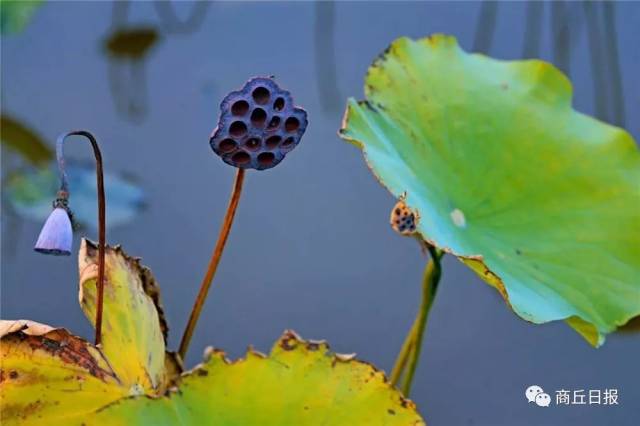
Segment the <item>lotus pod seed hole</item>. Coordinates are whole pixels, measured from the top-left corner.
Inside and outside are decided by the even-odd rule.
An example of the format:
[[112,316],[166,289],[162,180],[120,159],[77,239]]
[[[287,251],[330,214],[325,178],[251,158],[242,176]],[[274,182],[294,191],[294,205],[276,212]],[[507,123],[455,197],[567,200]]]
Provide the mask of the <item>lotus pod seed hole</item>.
[[247,101],[243,100],[239,100],[234,103],[231,108],[231,111],[234,116],[243,116],[248,112],[249,108],[249,104]]
[[281,141],[281,137],[277,135],[275,135],[270,137],[266,140],[265,144],[268,149],[273,149],[277,147]]
[[267,115],[264,109],[260,108],[255,108],[251,115],[251,122],[254,126],[259,127],[263,127],[266,121],[267,117]]
[[236,121],[231,124],[231,125],[229,129],[229,132],[232,136],[237,137],[243,136],[247,131],[247,127],[245,123],[241,121]]
[[220,152],[225,153],[229,153],[233,151],[236,147],[237,146],[236,142],[232,139],[227,138],[227,139],[222,140],[219,145],[219,148]]
[[261,145],[261,142],[259,138],[251,137],[253,138],[250,138],[245,142],[245,146],[248,150],[255,151],[259,149]]
[[281,111],[283,110],[285,105],[285,101],[284,98],[280,97],[278,97],[275,102],[274,101],[273,107],[275,111]]
[[243,151],[241,151],[234,154],[231,159],[235,164],[240,165],[244,165],[249,163],[251,159],[250,155]]
[[299,127],[300,124],[298,119],[294,117],[290,117],[286,119],[285,124],[285,130],[288,132],[292,132],[296,131]]
[[273,116],[268,125],[268,129],[273,129],[277,128],[280,124],[280,117],[276,116]]
[[275,159],[275,155],[273,153],[269,152],[264,152],[260,154],[259,154],[257,158],[259,165],[265,167],[272,165]]
[[252,96],[255,102],[261,105],[267,104],[270,98],[270,93],[268,89],[264,87],[258,87],[252,91]]
[[294,144],[294,140],[295,141],[293,137],[289,137],[283,142],[282,147],[286,148],[289,147]]

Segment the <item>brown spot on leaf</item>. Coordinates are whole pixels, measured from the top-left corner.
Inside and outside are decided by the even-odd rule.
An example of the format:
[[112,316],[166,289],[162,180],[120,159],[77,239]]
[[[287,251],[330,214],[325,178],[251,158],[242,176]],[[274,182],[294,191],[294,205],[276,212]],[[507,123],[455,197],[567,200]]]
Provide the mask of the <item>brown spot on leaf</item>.
[[294,339],[289,337],[287,338],[283,338],[280,343],[280,346],[285,350],[289,351],[295,349],[297,345],[297,341]]
[[[41,335],[31,335],[22,330],[5,335],[1,340],[3,345],[25,345],[32,351],[40,350],[44,351],[66,363],[82,368],[87,371],[92,375],[104,381],[109,377],[115,378],[115,374],[102,368],[99,364],[98,360],[92,355],[88,348],[92,347],[89,343],[78,337],[72,335],[64,329],[54,329]],[[17,379],[19,375],[16,371],[11,371],[8,376],[12,379]]]

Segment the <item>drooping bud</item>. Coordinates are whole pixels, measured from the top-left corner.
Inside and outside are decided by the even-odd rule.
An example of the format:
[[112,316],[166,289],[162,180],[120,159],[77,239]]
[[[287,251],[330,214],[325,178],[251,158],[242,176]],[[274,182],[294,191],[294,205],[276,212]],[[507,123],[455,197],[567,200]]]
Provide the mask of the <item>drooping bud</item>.
[[54,204],[54,208],[44,225],[40,233],[34,248],[35,251],[40,253],[60,256],[63,255],[67,256],[71,254],[73,234],[73,229],[71,217],[66,204],[66,200],[57,199]]

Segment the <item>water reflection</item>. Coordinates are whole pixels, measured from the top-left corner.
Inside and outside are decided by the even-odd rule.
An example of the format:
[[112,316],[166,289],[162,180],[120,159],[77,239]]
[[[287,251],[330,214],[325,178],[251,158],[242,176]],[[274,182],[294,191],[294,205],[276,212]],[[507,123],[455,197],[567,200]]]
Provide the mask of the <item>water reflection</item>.
[[150,27],[138,27],[136,28],[120,29],[110,35],[104,42],[105,49],[109,57],[108,70],[109,79],[112,96],[118,111],[133,122],[141,122],[146,115],[148,108],[148,100],[146,70],[146,57],[159,40],[159,36],[156,30]]
[[529,0],[526,7],[525,18],[524,42],[523,45],[522,58],[527,59],[538,58],[540,50],[540,37],[542,30],[543,4],[542,2],[535,0]]
[[[7,148],[14,152],[18,157],[35,166],[40,166],[49,162],[54,158],[53,150],[45,144],[41,136],[27,124],[15,118],[5,114],[0,115],[0,131],[2,146]],[[7,170],[3,154],[3,170]]]
[[196,1],[191,7],[186,19],[180,19],[175,10],[173,1],[154,1],[153,3],[162,26],[163,31],[168,34],[190,34],[199,30],[206,16],[209,7],[211,3],[210,1]]
[[317,76],[318,98],[324,112],[333,112],[337,111],[343,107],[343,98],[338,88],[338,79],[335,48],[335,1],[317,1],[315,7],[314,32],[315,56],[316,72]]
[[[22,218],[40,223],[44,222],[51,212],[51,201],[58,188],[59,182],[57,166],[53,164],[47,168],[24,168],[16,170],[6,176],[3,183],[3,195],[6,207]],[[123,225],[132,221],[141,211],[145,205],[145,198],[143,192],[133,176],[124,176],[113,173],[106,172],[104,176],[106,196],[108,201],[107,214],[107,227],[113,227]],[[66,169],[69,185],[73,192],[73,206],[74,222],[81,227],[96,228],[95,217],[97,216],[95,166],[91,164],[69,162]]]
[[147,114],[148,106],[148,96],[146,70],[146,61],[150,53],[160,40],[159,32],[152,26],[133,26],[128,23],[130,1],[118,1],[113,4],[111,31],[105,40],[103,46],[108,58],[108,73],[111,92],[117,111],[130,121],[136,123],[142,122]]
[[498,10],[498,2],[491,0],[484,0],[481,5],[477,23],[475,36],[472,51],[488,54],[490,52],[493,40],[493,36],[495,31],[496,22]]

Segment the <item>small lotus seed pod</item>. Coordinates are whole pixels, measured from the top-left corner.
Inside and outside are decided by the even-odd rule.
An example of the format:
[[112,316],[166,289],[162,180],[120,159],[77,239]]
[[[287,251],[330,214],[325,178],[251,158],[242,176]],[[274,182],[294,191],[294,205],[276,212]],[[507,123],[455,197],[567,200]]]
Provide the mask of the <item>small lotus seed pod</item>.
[[414,212],[405,204],[403,200],[399,200],[393,208],[390,217],[390,223],[393,230],[404,236],[408,236],[413,235],[416,231],[417,220]]
[[289,92],[280,88],[272,78],[256,77],[249,80],[240,91],[230,92],[220,104],[221,111],[219,120],[210,140],[210,144],[215,153],[226,163],[238,168],[262,170],[272,168],[281,162],[287,154],[297,146],[308,125],[306,110],[295,106]]
[[59,200],[54,204],[54,208],[49,216],[42,229],[35,245],[34,250],[40,253],[55,255],[65,255],[67,256],[71,254],[73,232],[72,221],[68,210]]

